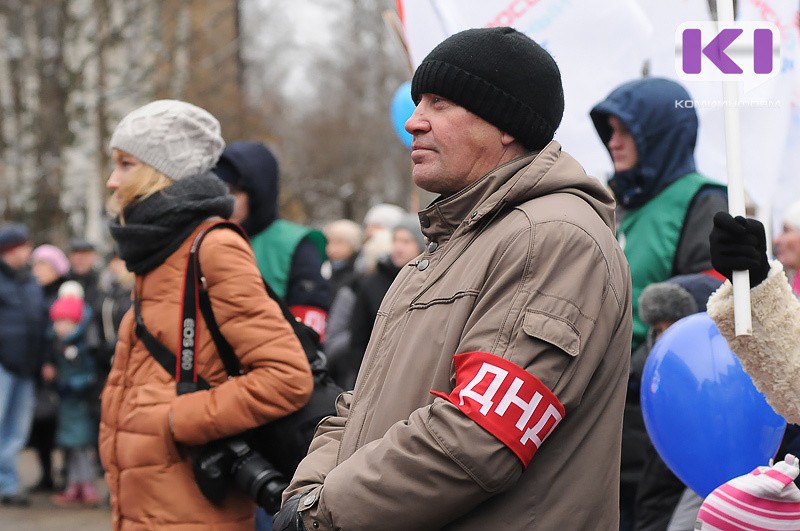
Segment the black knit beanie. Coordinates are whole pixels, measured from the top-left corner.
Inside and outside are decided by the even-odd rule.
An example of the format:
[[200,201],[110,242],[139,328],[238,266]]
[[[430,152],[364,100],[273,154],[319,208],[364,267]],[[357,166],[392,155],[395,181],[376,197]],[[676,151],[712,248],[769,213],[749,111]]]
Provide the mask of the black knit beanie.
[[465,30],[450,36],[431,51],[416,70],[412,80],[412,99],[418,104],[423,93],[433,93],[453,101],[514,137],[528,149],[539,150],[551,141],[563,115],[564,99],[559,69],[551,55],[529,37],[510,27],[496,27]]

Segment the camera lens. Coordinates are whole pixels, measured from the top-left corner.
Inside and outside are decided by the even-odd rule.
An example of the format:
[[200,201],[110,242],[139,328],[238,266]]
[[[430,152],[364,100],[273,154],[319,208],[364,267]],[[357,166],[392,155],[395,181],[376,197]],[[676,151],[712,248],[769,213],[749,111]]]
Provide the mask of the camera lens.
[[267,461],[255,452],[251,451],[234,462],[231,469],[236,484],[247,493],[247,495],[270,514],[276,514],[280,508],[282,491],[289,485],[284,476],[279,472]]

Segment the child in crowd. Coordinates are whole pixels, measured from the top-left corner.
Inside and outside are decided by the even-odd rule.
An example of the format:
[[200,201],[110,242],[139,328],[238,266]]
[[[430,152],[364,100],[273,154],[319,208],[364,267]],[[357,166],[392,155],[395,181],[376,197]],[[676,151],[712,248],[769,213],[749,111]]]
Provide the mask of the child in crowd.
[[66,488],[62,493],[53,496],[53,502],[60,506],[96,506],[99,502],[99,496],[94,484],[96,473],[94,450],[94,442],[97,436],[97,426],[91,414],[91,391],[94,387],[95,374],[94,361],[88,352],[85,337],[87,328],[92,319],[90,307],[83,301],[83,289],[76,281],[67,281],[60,287],[58,297],[49,310],[56,339],[56,353],[57,383],[61,399],[59,405],[56,444],[64,450],[67,471]]

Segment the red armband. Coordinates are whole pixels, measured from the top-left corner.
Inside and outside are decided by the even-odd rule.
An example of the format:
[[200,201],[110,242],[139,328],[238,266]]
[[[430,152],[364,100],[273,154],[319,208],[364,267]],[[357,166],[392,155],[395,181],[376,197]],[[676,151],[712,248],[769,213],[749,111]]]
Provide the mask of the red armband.
[[299,320],[314,330],[319,334],[321,342],[324,340],[326,326],[327,312],[317,307],[312,306],[294,305],[289,308],[293,315]]
[[556,396],[537,378],[512,362],[486,352],[469,352],[455,355],[456,385],[450,395],[435,391],[431,393],[447,400],[456,406],[467,416],[510,448],[526,467],[542,443],[565,416],[565,409]]

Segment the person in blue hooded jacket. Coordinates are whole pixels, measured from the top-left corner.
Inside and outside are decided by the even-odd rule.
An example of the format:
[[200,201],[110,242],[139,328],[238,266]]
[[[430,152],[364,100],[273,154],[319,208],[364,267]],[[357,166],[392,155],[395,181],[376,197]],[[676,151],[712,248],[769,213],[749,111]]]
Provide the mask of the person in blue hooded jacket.
[[235,201],[234,211],[230,220],[240,223],[250,238],[257,264],[262,275],[279,296],[286,302],[293,314],[324,337],[325,322],[330,303],[330,286],[322,276],[321,267],[326,258],[325,251],[326,240],[322,232],[280,218],[278,214],[279,184],[279,169],[277,160],[269,148],[261,142],[239,141],[228,145],[224,150],[214,170],[218,177],[227,183]]
[[[719,279],[724,278],[712,268],[708,240],[715,212],[728,209],[725,186],[697,173],[694,153],[698,129],[698,117],[693,106],[684,104],[692,98],[684,87],[673,81],[661,78],[643,78],[622,84],[591,110],[590,116],[601,139],[608,149],[614,165],[614,173],[608,182],[617,200],[621,216],[617,236],[630,265],[633,293],[633,330],[632,353],[645,342],[648,326],[639,316],[639,297],[646,286],[680,275],[706,273]],[[621,529],[629,529],[634,517],[633,510],[636,493],[636,481],[623,481],[621,488]],[[635,478],[641,475],[643,462],[624,464],[633,468],[621,476]],[[637,442],[623,434],[623,454],[627,446]],[[624,418],[624,424],[629,425],[638,419]],[[629,386],[639,384],[631,379]]]
[[661,78],[644,78],[622,84],[591,110],[590,116],[601,139],[608,149],[614,163],[614,173],[608,182],[623,212],[617,235],[630,264],[633,284],[634,317],[633,350],[645,341],[647,326],[637,315],[638,296],[647,285],[665,280],[676,275],[705,272],[722,279],[712,268],[708,241],[714,213],[727,209],[725,185],[697,173],[694,153],[698,129],[698,118],[693,106],[683,105],[692,98],[684,87],[673,81]]

